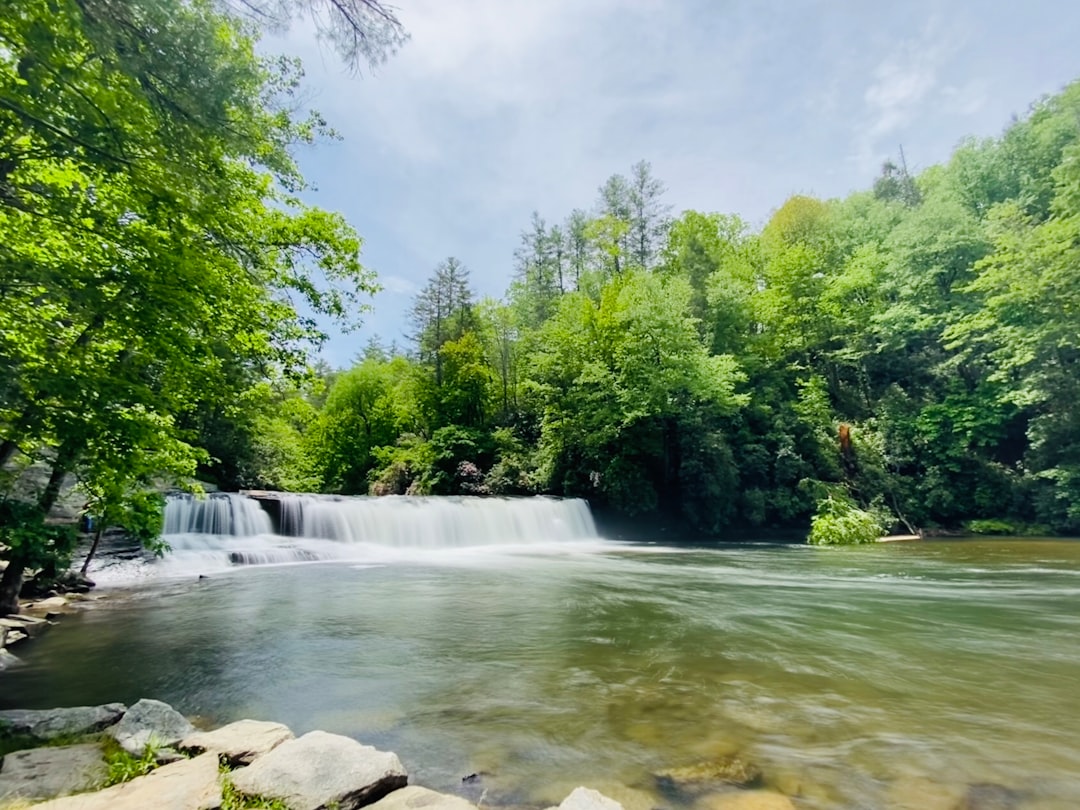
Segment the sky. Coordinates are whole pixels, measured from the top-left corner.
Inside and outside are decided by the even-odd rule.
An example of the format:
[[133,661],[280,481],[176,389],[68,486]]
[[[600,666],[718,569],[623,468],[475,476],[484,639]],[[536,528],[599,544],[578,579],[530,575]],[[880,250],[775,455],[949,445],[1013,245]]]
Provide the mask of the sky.
[[300,56],[305,66],[305,97],[343,137],[302,150],[297,157],[312,186],[307,201],[342,213],[364,239],[362,261],[377,273],[383,291],[377,294],[360,330],[346,335],[334,328],[322,356],[335,367],[348,366],[371,336],[406,344],[410,301],[441,260],[453,255],[467,265],[476,294],[500,297],[511,279],[514,251],[534,209],[551,223],[561,221],[573,208],[591,209],[603,180],[644,158],[667,187],[665,199],[675,213],[688,209],[738,214],[758,226],[793,193],[833,198],[870,186],[885,158],[896,157],[901,146],[912,171],[943,161],[962,138],[994,136],[1035,101],[1080,77],[1080,3],[1043,0],[909,0],[887,4],[877,0],[391,0],[412,39],[383,66],[357,77],[303,21],[264,43],[264,50]]

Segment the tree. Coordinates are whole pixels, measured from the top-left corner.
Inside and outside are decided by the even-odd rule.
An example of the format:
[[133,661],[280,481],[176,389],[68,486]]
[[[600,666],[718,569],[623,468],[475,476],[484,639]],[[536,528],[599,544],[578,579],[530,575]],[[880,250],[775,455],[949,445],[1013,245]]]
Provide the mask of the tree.
[[474,324],[473,303],[473,294],[469,286],[469,270],[459,261],[451,256],[436,268],[428,283],[415,297],[411,315],[414,330],[413,339],[417,349],[417,357],[423,363],[433,367],[436,386],[442,385],[443,362],[440,350],[446,342],[460,338]]
[[326,131],[318,115],[299,121],[286,112],[298,84],[293,63],[258,58],[248,29],[204,3],[168,4],[152,0],[125,3],[30,0],[0,22],[0,234],[5,307],[0,317],[0,366],[6,374],[0,397],[0,462],[20,451],[51,466],[50,479],[37,503],[47,513],[67,472],[78,472],[86,487],[109,509],[147,477],[142,461],[154,459],[164,476],[189,471],[197,452],[176,419],[210,390],[223,400],[240,395],[251,377],[228,371],[236,367],[297,375],[305,364],[307,349],[323,338],[314,316],[298,314],[301,300],[309,312],[350,320],[374,281],[358,262],[359,240],[340,217],[309,207],[297,197],[304,184],[289,150]]
[[666,190],[665,185],[652,175],[651,163],[643,160],[633,165],[629,182],[630,228],[632,243],[631,251],[637,266],[647,269],[651,269],[664,240],[669,223],[670,206],[663,204],[661,199]]
[[376,0],[219,0],[226,8],[245,14],[258,24],[272,29],[286,26],[294,16],[310,18],[319,34],[333,45],[340,55],[353,70],[359,70],[361,63],[366,63],[372,69],[381,64],[409,39],[393,8]]

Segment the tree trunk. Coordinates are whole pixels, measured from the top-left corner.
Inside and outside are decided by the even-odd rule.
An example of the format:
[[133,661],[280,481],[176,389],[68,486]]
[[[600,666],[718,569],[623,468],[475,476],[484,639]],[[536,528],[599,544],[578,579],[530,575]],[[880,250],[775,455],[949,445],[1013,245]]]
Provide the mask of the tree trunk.
[[10,439],[5,439],[0,445],[0,467],[5,466],[13,456],[17,449],[16,442]]
[[67,471],[67,459],[62,447],[60,453],[54,463],[48,482],[39,499],[39,506],[43,514],[47,516],[59,496],[61,486]]
[[91,561],[93,559],[103,533],[104,524],[103,520],[99,520],[95,533],[93,543],[81,568],[80,575],[85,578]]
[[13,559],[9,563],[0,580],[0,616],[19,613],[18,597],[22,586],[25,565],[21,560]]

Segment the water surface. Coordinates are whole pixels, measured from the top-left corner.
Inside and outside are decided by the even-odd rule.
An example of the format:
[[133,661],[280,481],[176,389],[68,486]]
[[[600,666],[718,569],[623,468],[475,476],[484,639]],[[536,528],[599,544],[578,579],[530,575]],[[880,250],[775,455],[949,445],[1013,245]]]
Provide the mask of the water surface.
[[380,557],[378,564],[343,562],[237,568],[235,572],[150,582],[83,611],[19,650],[25,665],[0,675],[0,703],[4,708],[127,701],[150,695],[218,723],[246,717],[282,720],[299,733],[320,727],[399,752],[416,783],[460,792],[462,775],[488,773],[469,796],[486,804],[555,804],[578,783],[622,793],[629,808],[678,803],[657,792],[653,772],[736,752],[762,767],[767,785],[793,795],[799,808],[949,807],[970,783],[995,783],[1016,790],[1026,808],[1080,807],[1080,542],[1023,540],[926,542],[837,549],[759,545],[699,549],[569,542],[548,546],[448,550]]

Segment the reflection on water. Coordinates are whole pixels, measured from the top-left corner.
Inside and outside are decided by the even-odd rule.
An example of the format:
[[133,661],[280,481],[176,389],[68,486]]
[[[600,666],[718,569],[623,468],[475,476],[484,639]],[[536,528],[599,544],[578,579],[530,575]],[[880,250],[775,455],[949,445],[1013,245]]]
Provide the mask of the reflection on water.
[[737,752],[762,767],[766,784],[796,797],[799,808],[952,807],[969,783],[995,783],[1019,792],[1025,808],[1080,807],[1080,544],[1064,541],[964,541],[834,549],[759,546],[687,551],[657,547],[562,547],[558,553],[482,551],[373,566],[335,564],[253,568],[204,580],[158,583],[73,617],[21,650],[27,664],[0,676],[2,707],[93,703],[153,696],[220,723],[245,716],[281,720],[300,732],[319,727],[396,750],[418,783],[460,792],[462,775],[483,771],[486,804],[551,804],[581,782],[622,794],[629,810],[673,804],[656,790],[652,772]]

